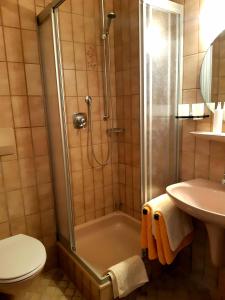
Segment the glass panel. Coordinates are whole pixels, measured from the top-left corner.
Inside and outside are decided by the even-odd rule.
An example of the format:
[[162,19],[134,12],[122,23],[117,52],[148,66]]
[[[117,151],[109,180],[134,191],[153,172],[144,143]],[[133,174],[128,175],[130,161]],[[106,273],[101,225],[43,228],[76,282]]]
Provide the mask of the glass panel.
[[144,111],[146,123],[144,127],[146,140],[145,142],[146,170],[146,183],[145,202],[165,192],[166,186],[177,181],[178,146],[178,125],[175,117],[179,94],[179,66],[180,68],[179,55],[180,44],[179,37],[179,26],[180,22],[179,15],[148,5],[144,11],[144,59],[145,63],[144,78],[144,95],[145,107]]
[[44,82],[45,84],[45,99],[48,123],[48,129],[51,148],[51,154],[53,174],[54,189],[57,218],[57,231],[62,242],[70,243],[69,217],[67,211],[67,200],[66,196],[68,191],[66,176],[65,162],[65,147],[62,135],[62,125],[61,114],[59,106],[57,84],[55,61],[54,44],[54,38],[51,14],[39,27],[39,33],[41,52]]

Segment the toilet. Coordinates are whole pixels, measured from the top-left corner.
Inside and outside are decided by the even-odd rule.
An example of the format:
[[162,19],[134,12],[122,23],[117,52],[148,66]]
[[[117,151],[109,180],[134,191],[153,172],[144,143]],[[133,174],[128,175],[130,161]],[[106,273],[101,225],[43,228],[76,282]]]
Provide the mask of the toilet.
[[32,237],[23,234],[19,234],[2,240],[0,240],[0,296],[2,292],[7,295],[13,300],[13,296],[17,295],[24,291],[24,288],[30,284],[40,273],[43,269],[47,258],[45,248],[43,244],[38,240]]

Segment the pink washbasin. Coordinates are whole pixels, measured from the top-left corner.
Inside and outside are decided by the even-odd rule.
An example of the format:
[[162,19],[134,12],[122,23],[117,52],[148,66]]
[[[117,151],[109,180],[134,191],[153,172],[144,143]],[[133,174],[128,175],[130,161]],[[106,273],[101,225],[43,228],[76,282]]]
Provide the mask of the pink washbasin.
[[176,205],[181,209],[191,215],[205,222],[210,223],[216,224],[220,226],[225,227],[225,186],[219,183],[218,183],[203,179],[196,179],[171,185],[166,188],[167,193],[172,197]]
[[179,183],[171,185],[166,188],[167,193],[172,197],[176,206],[188,214],[204,222],[208,233],[210,249],[212,261],[215,266],[225,265],[224,253],[225,241],[225,186],[219,183],[218,183],[203,179],[196,179],[188,181]]

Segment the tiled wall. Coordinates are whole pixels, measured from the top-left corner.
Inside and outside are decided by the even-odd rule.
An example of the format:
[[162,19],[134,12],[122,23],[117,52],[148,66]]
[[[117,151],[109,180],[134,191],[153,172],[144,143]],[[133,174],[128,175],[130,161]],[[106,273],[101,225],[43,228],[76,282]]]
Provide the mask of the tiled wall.
[[3,156],[0,157],[0,239],[20,233],[28,234],[42,240],[46,246],[48,251],[50,263],[54,263],[55,259],[54,251],[55,239],[55,228],[54,211],[51,179],[45,117],[43,103],[43,93],[41,81],[39,53],[38,50],[37,31],[35,15],[37,10],[42,8],[35,6],[40,4],[44,5],[43,1],[23,0],[0,0],[0,47],[0,128],[5,127],[13,128],[16,140],[16,154]]
[[[206,140],[196,139],[187,133],[191,131],[200,130],[211,131],[211,118],[201,121],[183,121],[182,153],[181,172],[181,180],[187,180],[192,178],[199,177],[219,181],[222,179],[225,169],[225,145],[222,143],[214,142],[210,142]],[[200,91],[199,78],[201,64],[205,53],[209,45],[203,43],[199,23],[199,17],[201,8],[204,4],[204,1],[193,0],[195,1],[187,0],[185,2],[185,23],[184,46],[184,71],[183,94],[183,102],[188,103],[203,102]]]
[[114,0],[114,8],[117,14],[117,18],[115,22],[115,57],[116,79],[117,113],[118,126],[125,129],[125,133],[119,136],[118,144],[119,154],[119,178],[121,209],[125,212],[137,218],[140,218],[141,205],[140,190],[140,140],[139,98],[139,6],[139,2],[135,0],[134,1],[122,0]]
[[[210,131],[212,128],[212,118],[201,121],[183,121],[183,128],[181,156],[181,165],[180,180],[187,180],[195,178],[204,178],[220,182],[223,177],[225,165],[225,143],[211,142],[206,140],[196,139],[189,134],[189,132],[197,130]],[[202,28],[203,25],[199,22],[202,9],[205,1],[195,0],[185,0],[185,12],[184,35],[184,61],[183,94],[183,103],[190,103],[203,102],[200,91],[199,78],[200,70],[202,61],[209,44],[205,42],[202,32],[211,30],[211,23],[207,21],[206,28]],[[194,242],[192,248],[192,269],[194,277],[198,280],[213,288],[217,286],[217,279],[218,271],[212,265],[210,260],[208,242],[204,226],[200,223],[196,222],[196,232]]]
[[[111,96],[112,111],[110,121],[107,122],[103,121],[103,71],[102,59],[103,43],[101,39],[101,25],[100,4],[100,0],[92,1],[94,0],[74,1],[66,0],[60,8],[60,31],[65,90],[67,114],[67,119],[73,188],[73,197],[75,216],[75,224],[80,224],[104,215],[113,211],[119,198],[118,179],[118,160],[117,141],[115,137],[110,138],[110,148],[112,147],[109,164],[103,167],[99,167],[93,159],[91,151],[91,146],[87,147],[87,128],[81,130],[73,128],[72,119],[73,112],[87,112],[87,105],[85,102],[85,96],[89,95],[93,98],[92,111],[93,142],[94,148],[97,158],[101,161],[106,159],[108,148],[106,131],[107,127],[116,126],[116,120],[115,76],[114,53],[114,44],[113,23],[110,29],[111,71]],[[105,1],[105,11],[108,12],[114,9],[111,1]],[[88,158],[87,152],[91,158],[91,165]],[[113,124],[110,123],[113,118]]]

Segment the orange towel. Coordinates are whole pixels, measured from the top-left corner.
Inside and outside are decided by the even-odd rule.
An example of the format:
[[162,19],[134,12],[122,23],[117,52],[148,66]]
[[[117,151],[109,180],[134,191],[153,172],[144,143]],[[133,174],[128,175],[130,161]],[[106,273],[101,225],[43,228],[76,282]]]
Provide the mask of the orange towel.
[[193,232],[186,236],[180,244],[178,248],[174,251],[171,251],[167,233],[166,226],[163,216],[160,212],[156,212],[159,216],[159,220],[155,220],[156,228],[156,241],[159,260],[162,264],[171,264],[174,260],[177,255],[180,251],[191,243],[193,239]]
[[[187,246],[192,242],[193,238],[193,232],[186,236],[180,244],[178,248],[174,251],[171,250],[167,233],[166,225],[163,216],[160,212],[156,212],[159,216],[159,220],[153,220],[153,214],[151,209],[147,204],[144,208],[148,214],[142,215],[141,238],[141,245],[142,249],[148,249],[148,257],[150,260],[159,259],[160,263],[163,265],[172,263],[177,255],[183,248]],[[155,222],[155,237],[153,236],[152,231],[152,222]]]
[[142,215],[141,232],[141,245],[142,249],[148,249],[148,258],[151,260],[153,260],[158,258],[157,251],[156,241],[152,233],[152,212],[150,207],[146,205],[144,208],[146,210],[147,214],[145,216],[144,214]]

